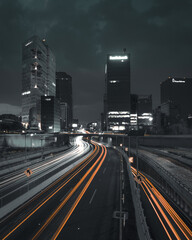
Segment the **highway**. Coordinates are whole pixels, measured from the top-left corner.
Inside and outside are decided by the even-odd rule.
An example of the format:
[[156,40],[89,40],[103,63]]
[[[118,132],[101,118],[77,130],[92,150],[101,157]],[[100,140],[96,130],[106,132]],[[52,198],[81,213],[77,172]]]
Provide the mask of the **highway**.
[[[21,207],[1,223],[0,239],[59,239],[83,239],[103,239],[104,234],[107,239],[117,239],[119,232],[119,220],[112,218],[114,210],[119,208],[119,160],[113,158],[110,168],[107,156],[107,147],[93,142],[94,150],[89,156],[75,167],[69,171],[59,179]],[[111,178],[112,174],[115,177]]]
[[192,233],[191,226],[187,225],[181,218],[177,212],[165,198],[145,175],[140,172],[136,178],[137,171],[134,167],[130,167],[132,168],[132,172],[138,185],[140,188],[141,194],[141,198],[144,208],[145,215],[147,219],[147,223],[151,234],[153,239],[160,239],[158,240],[165,239],[172,240],[176,239],[177,240],[181,240],[185,239],[190,240],[192,239]]
[[[134,213],[134,209],[130,193],[130,189],[128,175],[126,171],[126,167],[120,154],[112,148],[107,148],[102,144],[91,141],[93,151],[82,161],[54,182],[7,217],[1,222],[0,229],[0,239],[28,240],[43,239],[41,240],[66,239],[95,240],[110,239],[108,240],[125,239],[136,240],[138,239]],[[125,211],[127,215],[120,219],[118,215],[121,211]]]
[[[62,170],[64,166],[72,164],[78,159],[78,163],[55,181],[9,215],[2,220],[0,224],[0,239],[18,240],[57,239],[99,240],[106,239],[112,240],[121,239],[137,240],[138,238],[130,187],[130,183],[125,160],[119,152],[114,147],[107,147],[102,144],[91,140],[89,144],[81,140],[77,142],[77,148],[65,153],[65,157],[58,156],[49,160],[47,163],[41,162],[32,169],[34,172],[31,177],[41,178],[45,169],[49,175],[53,172]],[[133,175],[139,189],[143,208],[147,223],[152,239],[159,240],[192,240],[192,235],[191,226],[167,197],[167,196],[160,192],[151,180],[144,173],[139,172],[139,180],[136,176],[136,169],[131,167]],[[15,186],[19,185],[26,176],[24,174],[17,184],[12,180],[2,183],[5,192],[9,186],[9,192]],[[92,151],[88,155],[83,157],[82,153],[91,146]]]
[[6,204],[22,194],[26,191],[28,191],[52,176],[56,175],[59,171],[63,170],[73,164],[81,158],[90,151],[92,150],[89,144],[83,141],[81,141],[81,137],[77,137],[75,142],[74,147],[64,152],[43,161],[41,160],[34,164],[29,163],[30,170],[32,171],[32,175],[28,178],[24,172],[27,168],[20,170],[10,174],[7,174],[0,178],[0,188],[1,204],[5,205]]

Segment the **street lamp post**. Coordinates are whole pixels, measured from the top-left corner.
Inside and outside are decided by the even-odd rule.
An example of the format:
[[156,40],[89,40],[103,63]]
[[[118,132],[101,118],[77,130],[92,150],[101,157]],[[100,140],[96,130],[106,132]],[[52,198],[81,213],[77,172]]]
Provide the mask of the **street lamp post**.
[[26,136],[27,134],[25,132],[25,162],[27,162],[27,151],[26,140]]

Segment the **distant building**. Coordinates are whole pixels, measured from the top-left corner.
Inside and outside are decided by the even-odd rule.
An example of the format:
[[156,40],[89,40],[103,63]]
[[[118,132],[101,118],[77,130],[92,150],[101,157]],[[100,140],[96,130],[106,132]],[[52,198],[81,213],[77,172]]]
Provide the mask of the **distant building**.
[[71,130],[74,131],[75,131],[79,128],[80,124],[79,126],[79,120],[77,119],[73,119],[72,124]]
[[59,132],[60,130],[60,107],[58,99],[57,100],[55,96],[42,96],[41,99],[41,120],[42,130],[46,132],[52,133],[53,132]]
[[21,123],[21,119],[15,115],[11,114],[4,114],[0,115],[0,131],[1,133],[5,132],[10,133],[18,132],[22,132],[23,128],[23,125]]
[[169,78],[160,84],[161,94],[161,104],[162,112],[171,117],[170,122],[175,121],[175,118],[179,120],[180,119],[187,119],[192,113],[191,103],[192,101],[192,78]]
[[136,94],[131,94],[130,99],[131,99],[130,116],[130,123],[129,130],[138,130],[137,111],[138,113],[138,95]]
[[61,116],[60,120],[61,124],[61,130],[67,130],[68,128],[68,121],[69,107],[67,103],[63,102],[60,102],[59,100],[60,110]]
[[102,112],[100,116],[101,118],[101,129],[99,130],[104,131],[105,129],[105,124],[104,113]]
[[162,113],[161,108],[161,106],[158,106],[158,107],[154,109],[153,114],[153,133],[156,134],[165,134],[166,132],[166,127],[168,126],[167,122],[167,118],[168,119],[164,113]]
[[137,111],[138,117],[138,125],[141,126],[152,126],[153,122],[152,107],[152,95],[139,95],[138,98],[138,113]]
[[37,124],[40,129],[41,121],[41,96],[49,96],[47,95],[55,96],[55,90],[56,86],[55,81],[55,69],[56,67],[55,56],[46,43],[45,40],[41,40],[38,36],[34,36],[24,42],[22,46],[22,106],[22,121],[26,127],[29,123],[29,113],[31,109],[31,111],[33,122]]
[[98,123],[99,122],[90,122],[89,124],[88,122],[86,129],[91,132],[95,132],[98,131],[98,126],[99,128]]
[[109,131],[124,131],[128,128],[130,120],[130,55],[125,53],[121,54],[111,54],[107,55],[107,62],[105,68],[105,85],[104,106],[104,115],[105,129]]
[[192,93],[192,78],[176,78],[170,77],[160,84],[161,98],[161,113],[163,114],[164,118],[164,132],[168,134],[185,134],[190,133],[189,128],[191,128],[191,124],[192,108],[191,109],[192,96],[191,91]]
[[56,72],[56,96],[59,100],[61,104],[66,103],[68,107],[67,108],[67,126],[68,128],[71,127],[72,122],[73,118],[73,105],[72,88],[72,77],[66,73],[64,72]]
[[142,128],[145,130],[152,126],[153,122],[152,105],[152,95],[141,95],[131,94],[131,105],[130,124],[130,130],[137,130]]

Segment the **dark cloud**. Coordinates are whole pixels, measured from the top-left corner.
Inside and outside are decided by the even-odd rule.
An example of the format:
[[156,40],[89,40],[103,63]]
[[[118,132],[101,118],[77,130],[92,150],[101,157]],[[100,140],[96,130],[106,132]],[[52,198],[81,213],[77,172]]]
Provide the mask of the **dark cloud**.
[[103,106],[104,80],[104,66],[106,58],[106,54],[111,52],[120,51],[125,47],[131,54],[131,82],[132,92],[142,94],[153,94],[154,107],[159,103],[159,84],[169,76],[181,76],[191,77],[192,41],[192,6],[191,1],[187,0],[180,1],[176,0],[77,0],[70,1],[58,0],[44,0],[40,1],[30,0],[1,0],[0,5],[0,27],[1,31],[0,46],[0,77],[1,81],[0,96],[0,103],[7,103],[19,106],[21,101],[20,97],[21,81],[21,45],[23,41],[35,34],[41,37],[46,37],[48,44],[55,54],[57,63],[57,69],[60,71],[65,71],[73,77],[73,85],[75,112],[75,116],[83,121],[91,121],[99,118]]

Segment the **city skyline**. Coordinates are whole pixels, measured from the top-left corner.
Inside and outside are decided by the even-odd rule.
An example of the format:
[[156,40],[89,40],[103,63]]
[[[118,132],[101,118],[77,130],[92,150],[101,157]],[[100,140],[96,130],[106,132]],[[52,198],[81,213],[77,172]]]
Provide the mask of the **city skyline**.
[[153,99],[154,107],[160,104],[160,82],[170,77],[192,77],[190,60],[192,56],[192,49],[190,42],[192,36],[190,22],[192,18],[191,14],[192,6],[188,1],[184,1],[182,4],[177,1],[155,1],[147,0],[144,5],[142,1],[95,1],[78,1],[71,3],[66,3],[62,1],[42,1],[37,7],[33,1],[19,1],[2,1],[0,7],[0,17],[2,24],[2,34],[0,50],[1,53],[0,58],[1,63],[0,68],[1,87],[0,92],[0,110],[3,111],[3,104],[9,104],[12,108],[9,113],[20,110],[21,102],[21,80],[22,66],[21,62],[22,56],[21,47],[23,42],[27,39],[36,34],[45,39],[56,57],[57,71],[65,71],[73,77],[74,101],[74,117],[79,119],[82,122],[87,120],[87,122],[100,119],[100,114],[103,110],[104,78],[104,66],[107,54],[123,51],[124,46],[131,55],[131,92],[138,94],[153,94]]

